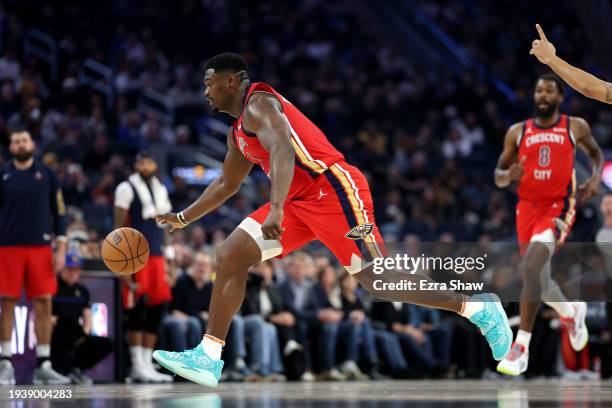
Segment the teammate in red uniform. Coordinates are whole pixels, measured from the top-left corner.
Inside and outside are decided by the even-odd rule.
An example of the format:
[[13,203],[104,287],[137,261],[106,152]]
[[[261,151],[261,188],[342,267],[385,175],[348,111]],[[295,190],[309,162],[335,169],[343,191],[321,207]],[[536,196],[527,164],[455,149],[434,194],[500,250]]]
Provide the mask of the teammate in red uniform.
[[206,87],[205,94],[216,111],[227,112],[236,119],[227,136],[228,151],[221,176],[208,187],[196,202],[182,212],[165,214],[157,217],[158,221],[169,224],[174,228],[182,228],[213,210],[238,191],[241,183],[255,164],[259,165],[271,179],[271,201],[248,216],[230,235],[217,252],[217,276],[212,294],[209,324],[201,345],[182,353],[156,351],[153,356],[163,366],[180,375],[201,384],[217,386],[223,364],[220,356],[229,325],[243,299],[248,268],[252,265],[273,257],[285,255],[317,238],[334,253],[342,265],[368,290],[389,300],[415,303],[456,311],[478,325],[489,342],[495,358],[499,360],[509,352],[512,335],[505,313],[497,297],[489,294],[476,295],[471,298],[451,291],[374,291],[373,281],[377,279],[392,283],[400,283],[424,278],[387,270],[381,275],[374,274],[372,260],[385,256],[385,249],[375,222],[372,199],[366,179],[358,169],[345,162],[343,155],[332,146],[322,132],[293,105],[265,83],[250,83],[247,64],[239,55],[227,53],[214,57],[207,63],[204,81]]
[[603,160],[601,151],[592,136],[590,128],[584,119],[560,114],[559,108],[564,96],[562,81],[554,75],[543,75],[537,80],[534,96],[536,111],[535,118],[511,125],[505,137],[504,148],[495,171],[495,181],[498,187],[507,187],[514,181],[518,182],[517,192],[520,199],[516,211],[516,221],[518,238],[524,258],[522,269],[523,286],[520,303],[520,326],[510,354],[498,364],[497,370],[503,373],[516,376],[526,371],[528,363],[528,351],[531,334],[540,299],[558,312],[564,325],[568,327],[572,346],[577,350],[584,348],[589,337],[585,323],[586,303],[568,301],[556,283],[551,279],[550,260],[557,244],[563,243],[571,229],[575,218],[576,190],[576,178],[574,168],[575,147],[578,147],[586,153],[592,165],[592,177],[580,187],[582,200],[586,200],[597,193],[601,180],[600,176]]

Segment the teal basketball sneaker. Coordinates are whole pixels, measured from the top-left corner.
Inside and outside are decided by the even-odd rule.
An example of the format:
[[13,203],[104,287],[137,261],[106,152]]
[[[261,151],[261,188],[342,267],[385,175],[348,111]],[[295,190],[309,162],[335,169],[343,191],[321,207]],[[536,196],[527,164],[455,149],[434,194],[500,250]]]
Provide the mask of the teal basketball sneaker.
[[161,365],[168,370],[189,380],[199,384],[211,387],[215,387],[218,385],[224,363],[222,360],[213,360],[204,352],[201,345],[197,345],[195,348],[187,350],[183,352],[173,352],[157,350],[153,353],[153,358]]
[[505,312],[497,295],[491,294],[480,294],[472,296],[472,299],[479,300],[484,302],[484,308],[480,311],[474,314],[469,320],[477,326],[488,342],[493,354],[494,359],[498,361],[503,359],[510,351],[512,343],[512,332]]

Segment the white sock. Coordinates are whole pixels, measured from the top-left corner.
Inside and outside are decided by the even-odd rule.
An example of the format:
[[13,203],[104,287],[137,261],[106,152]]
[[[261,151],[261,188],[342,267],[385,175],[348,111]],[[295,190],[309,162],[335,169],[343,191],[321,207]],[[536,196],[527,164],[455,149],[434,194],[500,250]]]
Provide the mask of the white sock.
[[460,315],[469,319],[475,314],[480,311],[484,309],[484,303],[485,302],[472,300],[472,297],[468,300],[464,301],[463,306],[463,310],[459,313]]
[[224,342],[214,337],[209,335],[205,335],[201,343],[203,350],[211,359],[216,360],[220,360],[223,346]]
[[524,346],[527,351],[529,349],[529,345],[531,338],[532,334],[529,332],[521,330],[519,330],[517,334],[517,336],[515,342]]
[[152,356],[153,350],[154,349],[142,347],[142,360],[144,365],[148,367],[149,366],[153,367],[152,366]]
[[11,341],[4,342],[4,341],[0,343],[0,344],[2,348],[1,355],[3,357],[11,358],[12,357],[12,353],[11,349],[12,345]]
[[143,350],[142,346],[137,345],[139,346],[130,346],[130,354],[132,366],[139,366],[142,364],[143,358],[142,359]]
[[47,360],[50,356],[50,345],[48,344],[38,344],[36,347],[36,354],[37,358],[47,358]]

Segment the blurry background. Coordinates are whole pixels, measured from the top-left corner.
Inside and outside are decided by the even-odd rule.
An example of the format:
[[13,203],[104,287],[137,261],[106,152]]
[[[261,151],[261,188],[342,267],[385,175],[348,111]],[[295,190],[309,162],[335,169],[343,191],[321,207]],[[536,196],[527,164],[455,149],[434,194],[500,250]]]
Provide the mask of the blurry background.
[[[203,95],[203,61],[218,52],[240,52],[250,63],[252,80],[268,82],[305,113],[369,179],[375,204],[377,220],[386,241],[481,241],[514,240],[514,192],[494,188],[493,172],[507,126],[532,114],[532,88],[537,75],[547,70],[528,54],[538,21],[563,58],[603,78],[612,79],[612,2],[608,0],[579,1],[391,0],[382,2],[322,0],[294,1],[237,1],[211,0],[168,2],[126,0],[110,2],[3,0],[0,12],[0,162],[9,159],[7,144],[10,131],[26,126],[36,140],[38,156],[59,174],[69,214],[69,238],[78,241],[84,258],[99,259],[100,239],[112,229],[113,189],[131,173],[134,153],[147,147],[160,163],[160,178],[169,189],[173,206],[180,210],[192,202],[216,175],[225,153],[225,134],[230,117],[211,113]],[[173,233],[179,271],[190,267],[195,250],[212,249],[249,213],[267,200],[268,179],[256,168],[240,193],[219,209],[186,230]],[[612,157],[612,110],[569,91],[562,110],[586,118],[609,161]],[[597,199],[579,209],[571,241],[592,242],[600,223]],[[584,180],[585,160],[579,160],[579,172]],[[314,245],[311,254],[319,254],[320,246]]]

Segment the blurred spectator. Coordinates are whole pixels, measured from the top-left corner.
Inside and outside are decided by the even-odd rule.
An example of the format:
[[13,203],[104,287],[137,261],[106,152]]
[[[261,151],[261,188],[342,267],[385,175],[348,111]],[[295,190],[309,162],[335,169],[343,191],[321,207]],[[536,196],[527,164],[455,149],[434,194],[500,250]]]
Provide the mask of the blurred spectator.
[[92,315],[89,290],[79,282],[82,264],[80,256],[75,252],[69,252],[66,256],[66,264],[64,269],[57,278],[58,284],[57,292],[53,299],[53,305],[52,312],[54,325],[51,346],[51,358],[53,366],[59,372],[69,377],[73,384],[92,384],[92,380],[82,372],[94,366],[108,355],[113,350],[113,344],[111,340],[105,337],[100,337],[92,334]]
[[312,356],[310,351],[311,347],[309,336],[310,327],[315,323],[315,314],[307,308],[308,294],[313,282],[305,277],[308,272],[308,265],[306,260],[306,256],[302,253],[295,253],[284,259],[286,278],[279,287],[282,295],[284,304],[289,312],[295,317],[296,323],[296,335],[298,343],[305,345],[304,354],[304,365],[306,370],[301,379],[305,381],[314,381],[315,377],[311,371],[313,367]]
[[366,367],[366,371],[371,378],[380,378],[379,365],[379,360],[375,341],[374,330],[368,317],[366,317],[366,310],[358,295],[358,282],[345,272],[341,276],[340,280],[342,307],[344,315],[344,319],[350,321],[354,331],[353,335],[358,341],[349,343],[349,348],[346,352],[348,361],[363,361]]
[[[128,340],[132,366],[130,376],[136,382],[172,382],[172,377],[157,371],[152,364],[152,356],[166,304],[173,299],[169,283],[173,279],[166,276],[169,272],[166,267],[165,243],[169,241],[168,230],[164,230],[154,219],[156,214],[169,212],[172,208],[167,190],[157,177],[157,162],[148,152],[143,151],[136,157],[133,174],[116,187],[114,198],[114,228],[124,227],[128,222],[131,227],[141,232],[149,245],[150,255],[145,265],[135,274],[122,277],[121,281],[122,303],[127,316]],[[168,255],[174,251],[167,251]]]
[[441,372],[445,372],[450,368],[451,360],[451,350],[453,333],[451,326],[441,320],[441,314],[439,310],[416,305],[411,305],[411,323],[414,327],[423,331],[428,340],[431,345],[433,354],[436,358],[440,367]]
[[303,346],[297,342],[296,323],[295,316],[289,312],[284,303],[280,289],[273,283],[274,269],[271,261],[265,261],[251,268],[251,272],[247,286],[246,295],[242,305],[242,312],[243,316],[258,314],[264,317],[268,324],[273,324],[275,331],[268,326],[270,336],[276,333],[278,338],[269,340],[271,349],[270,354],[274,359],[281,356],[276,354],[281,352],[285,370],[285,374],[289,380],[298,380],[304,372]]
[[[357,365],[359,347],[365,315],[358,311],[345,318],[340,287],[337,282],[336,269],[332,266],[328,266],[320,270],[317,283],[310,289],[307,302],[307,308],[316,315],[314,328],[316,340],[314,346],[320,358],[318,362],[321,380],[336,380],[353,379],[362,380],[367,378]],[[340,359],[337,353],[338,348],[344,352]]]
[[204,328],[208,319],[208,312],[212,291],[213,284],[211,278],[213,267],[211,254],[197,251],[193,264],[186,273],[177,278],[176,283],[172,289],[173,300],[170,305],[170,313],[162,320],[162,326],[169,350],[182,351],[194,347],[200,343]]
[[372,307],[372,319],[381,325],[385,325],[387,330],[395,334],[399,341],[406,360],[412,364],[419,370],[422,376],[438,374],[443,371],[443,367],[438,358],[438,356],[434,355],[431,343],[425,332],[420,328],[415,327],[412,323],[411,305],[394,302],[375,302]]

